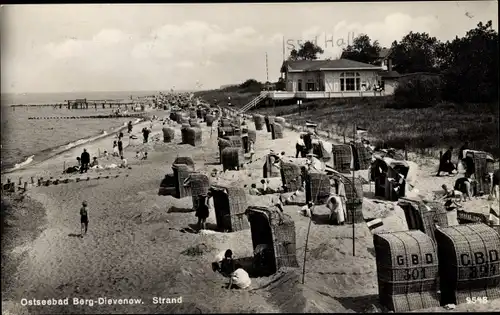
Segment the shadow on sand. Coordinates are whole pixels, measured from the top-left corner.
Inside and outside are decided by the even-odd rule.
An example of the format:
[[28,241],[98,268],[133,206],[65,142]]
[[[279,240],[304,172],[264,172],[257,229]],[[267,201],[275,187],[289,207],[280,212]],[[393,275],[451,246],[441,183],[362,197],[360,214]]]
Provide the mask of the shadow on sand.
[[314,224],[319,225],[331,225],[330,218],[331,217],[327,214],[316,214],[312,216],[311,220],[312,220]]
[[82,235],[81,234],[71,233],[67,235],[70,237],[76,237],[80,238]]
[[213,161],[215,162],[205,162],[204,165],[209,166],[215,166],[222,165],[217,161]]
[[368,296],[346,297],[335,297],[336,300],[344,306],[346,310],[352,310],[357,313],[361,313],[370,312],[370,306],[375,306],[378,310],[382,309],[379,302],[378,295],[366,295]]
[[167,213],[188,213],[193,212],[195,211],[191,208],[181,208],[173,206],[167,210]]

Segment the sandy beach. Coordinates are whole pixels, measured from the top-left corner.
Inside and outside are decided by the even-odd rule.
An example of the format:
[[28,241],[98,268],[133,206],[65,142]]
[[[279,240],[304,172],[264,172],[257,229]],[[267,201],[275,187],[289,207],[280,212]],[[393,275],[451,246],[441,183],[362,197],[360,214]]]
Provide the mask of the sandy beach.
[[[39,204],[39,234],[15,244],[5,255],[15,258],[17,270],[7,275],[9,286],[3,289],[3,314],[37,314],[60,313],[85,314],[134,313],[309,312],[380,312],[378,301],[377,277],[372,233],[383,231],[403,231],[408,229],[403,212],[396,203],[373,198],[373,186],[364,185],[365,195],[363,209],[365,218],[377,216],[384,220],[383,227],[370,231],[365,223],[356,224],[355,257],[352,252],[352,227],[312,223],[308,244],[305,284],[301,284],[305,242],[309,220],[298,213],[299,206],[286,206],[285,210],[295,222],[299,269],[282,271],[270,277],[254,278],[249,290],[225,290],[226,279],[211,270],[211,263],[216,254],[230,247],[237,258],[251,257],[253,252],[250,230],[228,233],[210,232],[197,234],[187,232],[184,228],[193,227],[196,222],[190,197],[179,199],[158,195],[161,179],[172,171],[171,165],[177,156],[190,156],[196,163],[196,170],[208,173],[213,169],[223,170],[218,164],[217,132],[202,123],[203,143],[199,148],[180,143],[180,125],[176,125],[175,141],[163,144],[160,134],[162,125],[156,121],[148,144],[143,144],[140,131],[149,121],[133,126],[138,139],[129,141],[125,136],[125,154],[131,169],[102,171],[101,178],[46,187],[31,187],[25,197]],[[228,171],[219,180],[241,186],[259,182],[262,176],[263,158],[271,149],[293,155],[298,133],[287,128],[283,139],[271,140],[271,133],[258,130],[254,161],[240,171]],[[453,185],[456,177],[434,177],[438,162],[414,155],[408,159],[416,174],[414,183],[419,195],[431,199],[439,192],[442,184]],[[5,176],[14,179],[35,176],[61,178],[62,164],[80,154],[82,147],[77,147],[62,155]],[[134,305],[72,305],[74,299],[138,299]],[[69,298],[69,306],[21,306],[22,299],[53,299]],[[458,305],[454,311],[500,311],[500,300],[494,300],[486,304]],[[83,238],[77,237],[80,232],[79,210],[83,199],[89,203],[89,233]],[[84,146],[92,155],[106,148],[109,152],[114,134]],[[488,212],[489,201],[482,197],[465,203],[464,207],[470,211]],[[182,304],[155,304],[155,297],[182,298]],[[149,160],[135,160],[137,150],[148,150]],[[448,214],[450,225],[456,224],[456,212]],[[86,175],[70,175],[83,178],[99,176],[90,170]],[[212,211],[208,220],[209,227],[215,225],[215,215]],[[421,310],[428,312],[444,311],[443,308]],[[19,227],[23,215],[17,214]],[[163,111],[156,115],[163,117],[167,114]],[[254,124],[249,122],[249,128],[254,129]]]

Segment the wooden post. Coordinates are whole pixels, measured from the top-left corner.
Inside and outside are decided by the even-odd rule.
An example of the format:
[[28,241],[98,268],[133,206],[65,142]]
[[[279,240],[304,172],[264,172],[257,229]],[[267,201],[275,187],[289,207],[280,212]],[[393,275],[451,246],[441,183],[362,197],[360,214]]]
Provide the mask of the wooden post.
[[[302,280],[302,284],[306,283],[305,282],[305,271],[307,252],[308,238],[309,236],[312,219],[310,216],[309,221],[307,233],[305,245],[304,254],[303,271]],[[312,217],[312,212],[311,215]]]
[[[353,247],[353,256],[355,256],[355,209],[353,209],[352,212],[352,223],[353,241],[352,245]],[[353,130],[353,138],[355,144],[356,138],[356,131],[357,133],[356,123],[354,123]],[[355,173],[354,162],[353,164],[353,168],[352,183],[353,187],[355,187]]]
[[66,169],[65,164],[67,162],[63,161],[63,173],[64,173]]

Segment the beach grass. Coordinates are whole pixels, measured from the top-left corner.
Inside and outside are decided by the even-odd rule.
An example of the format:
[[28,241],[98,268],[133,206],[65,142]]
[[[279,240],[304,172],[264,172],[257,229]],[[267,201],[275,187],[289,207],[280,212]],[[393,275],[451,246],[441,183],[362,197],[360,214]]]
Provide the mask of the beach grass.
[[[393,97],[327,99],[304,102],[299,110],[298,104],[268,107],[261,106],[252,110],[248,113],[259,113],[286,117],[289,122],[296,124],[303,124],[306,120],[316,122],[320,129],[341,135],[345,133],[349,137],[353,132],[354,123],[361,128],[369,130],[366,137],[374,142],[383,143],[390,147],[401,149],[407,148],[412,151],[433,156],[440,156],[438,152],[451,146],[458,149],[467,140],[473,149],[489,152],[498,158],[500,154],[499,135],[499,104],[456,104],[444,102],[432,107],[413,109],[400,109],[394,108]],[[235,107],[240,107],[246,104],[250,95],[243,94],[238,97],[234,96],[231,98],[241,100],[241,105],[235,103]],[[224,92],[210,91],[210,97],[224,99]]]

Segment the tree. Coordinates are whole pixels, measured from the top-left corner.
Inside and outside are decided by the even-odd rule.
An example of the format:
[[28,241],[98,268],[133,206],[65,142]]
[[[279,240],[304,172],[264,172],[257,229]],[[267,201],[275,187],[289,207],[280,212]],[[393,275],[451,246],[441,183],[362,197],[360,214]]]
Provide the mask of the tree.
[[475,29],[469,30],[463,38],[456,38],[451,42],[447,42],[440,47],[440,51],[441,59],[445,60],[441,66],[444,77],[444,96],[451,100],[462,102],[486,102],[498,100],[498,34],[492,27],[492,21],[488,21],[485,25],[481,21]]
[[278,82],[276,84],[276,90],[281,91],[285,90],[286,88],[286,84],[284,78],[280,77],[278,80]]
[[317,60],[318,58],[318,54],[323,54],[324,50],[320,47],[310,41],[308,41],[303,44],[301,44],[299,50],[293,49],[290,53],[288,60],[292,61],[301,60]]
[[401,73],[426,72],[437,72],[439,68],[439,61],[437,55],[440,45],[439,41],[435,37],[431,37],[426,33],[417,33],[409,32],[399,43],[396,41],[392,43],[392,57],[395,70]]
[[264,85],[260,82],[254,79],[249,79],[244,82],[245,83],[240,84],[239,88],[242,89],[247,92],[251,92],[260,91],[262,90]]
[[381,48],[377,40],[372,43],[368,35],[364,34],[361,34],[354,39],[352,45],[348,45],[343,51],[342,58],[370,64],[374,64],[378,61],[379,55]]

